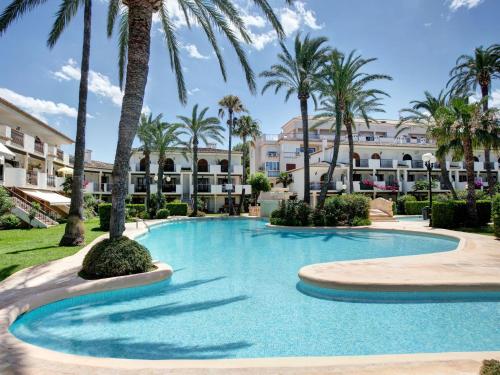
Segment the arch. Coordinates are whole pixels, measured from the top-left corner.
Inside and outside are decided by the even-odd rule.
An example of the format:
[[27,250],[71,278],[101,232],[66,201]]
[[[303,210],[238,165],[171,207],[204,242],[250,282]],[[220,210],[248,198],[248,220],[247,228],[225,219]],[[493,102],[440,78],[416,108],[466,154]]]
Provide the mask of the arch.
[[475,162],[479,162],[479,158],[476,156],[474,156],[474,160]]
[[353,154],[353,158],[355,162],[355,166],[358,167],[360,166],[360,158],[359,154],[354,152]]
[[381,159],[379,154],[377,153],[375,153],[371,155],[371,159],[379,160]]
[[409,154],[404,154],[403,159],[403,161],[410,161],[412,160],[412,156]]
[[146,160],[147,159],[144,158],[140,159],[139,164],[139,171],[145,171],[146,169]]
[[221,168],[221,172],[228,172],[228,160],[226,159],[222,159],[224,160],[221,160],[219,164],[220,164]]
[[174,172],[175,170],[175,165],[173,159],[169,158],[167,158],[164,163],[164,171],[169,172]]
[[198,172],[208,172],[208,163],[206,159],[200,159],[197,164],[198,168]]
[[326,181],[327,179],[327,173],[325,173],[321,175],[320,180],[322,182]]

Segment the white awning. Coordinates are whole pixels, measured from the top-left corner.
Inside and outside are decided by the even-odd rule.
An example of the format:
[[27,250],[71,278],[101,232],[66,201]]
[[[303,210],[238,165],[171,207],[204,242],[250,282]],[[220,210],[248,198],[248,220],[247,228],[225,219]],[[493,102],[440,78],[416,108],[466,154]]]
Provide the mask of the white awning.
[[20,189],[28,195],[46,202],[50,205],[55,206],[66,205],[70,205],[71,199],[58,193],[34,190],[28,190]]
[[8,157],[9,158],[14,157],[15,155],[14,153],[7,148],[4,144],[0,143],[0,154]]

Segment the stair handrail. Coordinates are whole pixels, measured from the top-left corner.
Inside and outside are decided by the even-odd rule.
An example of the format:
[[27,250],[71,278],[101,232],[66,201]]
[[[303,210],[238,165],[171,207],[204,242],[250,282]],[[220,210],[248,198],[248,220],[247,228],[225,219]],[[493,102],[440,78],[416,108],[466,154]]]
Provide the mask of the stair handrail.
[[[30,210],[31,209],[34,208],[31,202],[23,197],[19,194],[15,192],[15,188],[8,188],[9,191],[13,197],[14,198],[16,198],[28,206]],[[38,209],[35,208],[35,210],[55,222],[57,222],[57,219],[60,218],[60,215],[54,211],[50,211],[46,212],[45,210],[41,209],[42,208]],[[46,205],[45,205],[38,202],[41,207],[47,208]]]
[[40,211],[33,207],[28,203],[15,196],[14,195],[13,199],[17,208],[19,208],[24,211],[29,215],[30,211],[33,209],[35,209],[35,218],[42,222],[46,224],[50,224],[57,223],[56,221],[51,218]]

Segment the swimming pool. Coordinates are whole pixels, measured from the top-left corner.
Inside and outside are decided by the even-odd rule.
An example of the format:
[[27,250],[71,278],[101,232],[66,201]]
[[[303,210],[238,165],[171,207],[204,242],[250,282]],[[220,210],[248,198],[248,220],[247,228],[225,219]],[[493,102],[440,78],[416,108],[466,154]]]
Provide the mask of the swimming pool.
[[270,229],[260,220],[235,219],[231,220],[198,220],[173,222],[156,228],[138,240],[150,249],[154,258],[168,263],[175,269],[171,280],[145,286],[72,298],[47,305],[21,316],[9,329],[15,336],[30,343],[62,352],[101,357],[156,359],[191,359],[386,354],[425,352],[466,351],[500,350],[500,333],[498,329],[500,306],[499,301],[414,303],[410,301],[398,303],[341,302],[312,297],[297,290],[298,270],[304,265],[328,261],[417,254],[453,250],[458,243],[450,238],[368,230],[349,230],[311,231]]

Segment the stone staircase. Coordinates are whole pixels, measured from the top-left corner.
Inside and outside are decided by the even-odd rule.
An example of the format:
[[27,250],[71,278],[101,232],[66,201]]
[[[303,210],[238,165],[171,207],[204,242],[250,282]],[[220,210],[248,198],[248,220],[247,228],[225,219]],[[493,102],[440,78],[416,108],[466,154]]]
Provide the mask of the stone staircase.
[[396,222],[396,221],[393,216],[391,216],[388,214],[378,209],[370,209],[369,212],[369,217],[372,222]]
[[393,216],[393,212],[392,208],[393,202],[382,198],[377,198],[370,201],[369,219],[373,222],[394,222],[396,221]]
[[31,204],[27,201],[19,197],[13,195],[11,198],[14,206],[11,210],[11,212],[25,222],[33,226],[42,228],[46,228],[58,224],[58,222],[53,219],[49,216],[40,210],[36,210],[36,214],[34,218],[30,221],[30,211],[33,209]]

